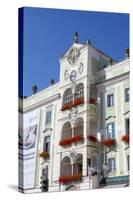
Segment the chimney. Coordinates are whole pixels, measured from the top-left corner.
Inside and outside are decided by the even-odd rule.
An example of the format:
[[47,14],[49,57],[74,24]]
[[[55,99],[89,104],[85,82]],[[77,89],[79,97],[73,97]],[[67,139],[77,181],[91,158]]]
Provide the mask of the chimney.
[[36,94],[37,93],[37,89],[38,89],[36,84],[33,84],[32,87],[32,94]]
[[78,43],[78,32],[75,32],[74,35],[74,43]]
[[129,48],[126,48],[125,51],[125,57],[128,58],[129,58],[130,54],[130,52]]

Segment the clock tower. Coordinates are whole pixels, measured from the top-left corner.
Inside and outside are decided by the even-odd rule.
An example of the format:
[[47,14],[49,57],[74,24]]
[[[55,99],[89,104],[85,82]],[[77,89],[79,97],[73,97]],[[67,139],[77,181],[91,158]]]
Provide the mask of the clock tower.
[[[97,119],[97,107],[96,78],[96,74],[99,68],[102,54],[96,49],[92,46],[90,41],[83,44],[79,43],[78,34],[77,31],[74,35],[74,39],[73,44],[70,48],[59,60],[60,64],[60,91],[61,95],[60,104],[60,111],[58,117],[58,132],[59,132],[57,140],[58,144],[57,153],[58,160],[56,168],[60,170],[57,175],[60,177],[59,182],[62,180],[62,176],[66,176],[70,175],[73,180],[73,176],[78,175],[79,179],[81,174],[84,180],[84,185],[80,184],[80,188],[87,189],[88,187],[88,167],[93,164],[93,161],[99,163],[98,158],[96,140],[97,142],[97,132],[98,128]],[[96,188],[99,180],[99,178],[97,174],[94,175],[90,188]],[[104,55],[106,62],[110,59]],[[60,187],[65,187],[62,183]],[[95,165],[96,168],[100,164]],[[74,187],[78,187],[78,183]],[[93,169],[96,171],[99,169]]]

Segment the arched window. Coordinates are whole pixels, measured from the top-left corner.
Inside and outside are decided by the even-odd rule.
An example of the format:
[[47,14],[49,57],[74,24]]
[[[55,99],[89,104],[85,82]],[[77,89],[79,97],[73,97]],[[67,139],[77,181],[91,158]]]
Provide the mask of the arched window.
[[73,166],[73,175],[80,175],[78,174],[82,175],[83,163],[83,158],[82,154],[78,154],[76,157],[75,162]]
[[71,102],[72,102],[73,97],[71,88],[69,88],[65,90],[63,97],[63,105],[67,104]]
[[72,128],[70,122],[66,122],[63,126],[62,131],[62,140],[70,138],[72,138]]
[[78,118],[75,123],[74,132],[74,136],[83,136],[83,131],[84,127],[83,122],[83,118]]
[[70,159],[67,155],[66,158],[65,156],[61,162],[61,176],[67,176],[72,175],[72,169]]
[[75,94],[75,99],[84,98],[84,84],[83,83],[79,83],[76,87]]

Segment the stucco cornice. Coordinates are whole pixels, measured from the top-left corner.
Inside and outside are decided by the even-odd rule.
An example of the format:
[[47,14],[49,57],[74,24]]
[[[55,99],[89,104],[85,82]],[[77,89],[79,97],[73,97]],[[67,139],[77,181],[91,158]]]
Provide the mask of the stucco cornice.
[[49,97],[39,101],[38,102],[35,98],[34,101],[28,102],[28,104],[25,102],[23,102],[23,112],[28,112],[29,111],[37,108],[50,103],[55,102],[55,100],[59,99],[61,96],[60,93],[54,95],[53,96],[49,96]]

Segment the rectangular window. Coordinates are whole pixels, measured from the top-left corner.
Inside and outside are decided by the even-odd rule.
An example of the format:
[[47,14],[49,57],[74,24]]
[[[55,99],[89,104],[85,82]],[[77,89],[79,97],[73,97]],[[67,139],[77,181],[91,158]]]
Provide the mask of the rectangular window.
[[129,134],[130,126],[129,122],[130,123],[129,118],[128,117],[126,120],[125,118],[125,130],[126,134]]
[[115,137],[115,127],[114,122],[107,124],[107,138],[110,139],[114,139]]
[[129,172],[130,168],[130,158],[128,154],[127,156],[127,169]]
[[130,93],[129,88],[126,88],[125,91],[125,102],[129,102],[130,98]]
[[44,139],[44,151],[49,153],[50,151],[50,136],[46,136]]
[[114,158],[109,158],[108,161],[108,166],[109,172],[113,172],[116,171],[116,159]]
[[53,111],[47,111],[46,114],[46,120],[45,124],[47,125],[51,124],[52,112]]
[[107,107],[115,106],[114,105],[114,95],[113,94],[109,94],[108,96],[107,94]]

